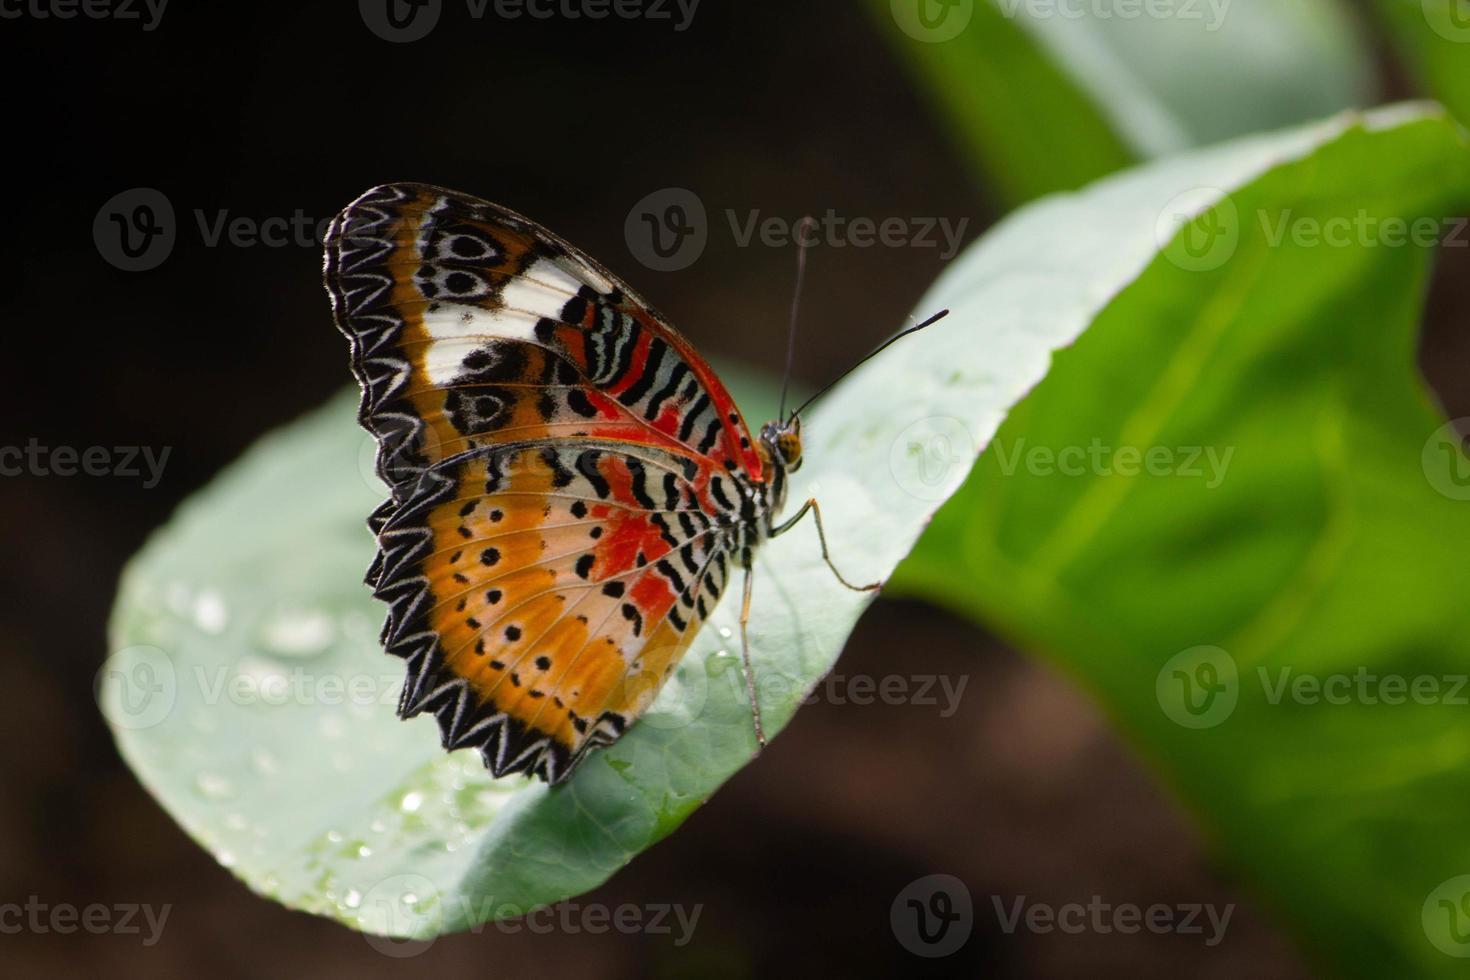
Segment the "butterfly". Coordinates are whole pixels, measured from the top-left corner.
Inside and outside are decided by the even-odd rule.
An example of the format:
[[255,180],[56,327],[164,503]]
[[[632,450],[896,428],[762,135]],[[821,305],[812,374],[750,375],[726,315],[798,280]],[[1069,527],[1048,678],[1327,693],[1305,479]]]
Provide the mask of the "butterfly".
[[379,547],[365,580],[388,608],[381,643],[407,665],[398,715],[434,714],[446,749],[476,748],[495,777],[524,772],[560,784],[596,749],[616,741],[649,706],[738,570],[745,572],[741,624],[746,686],[758,745],[764,744],[746,637],[754,549],[814,512],[824,559],[845,586],[859,590],[832,566],[815,498],[781,523],[790,475],[803,461],[799,409],[752,432],[714,370],[658,312],[598,262],[526,217],[478,198],[420,183],[392,183],[368,190],[333,219],[325,238],[324,275],[335,322],[351,345],[351,368],[362,389],[358,419],[377,442],[376,468],[390,495],[367,519]]

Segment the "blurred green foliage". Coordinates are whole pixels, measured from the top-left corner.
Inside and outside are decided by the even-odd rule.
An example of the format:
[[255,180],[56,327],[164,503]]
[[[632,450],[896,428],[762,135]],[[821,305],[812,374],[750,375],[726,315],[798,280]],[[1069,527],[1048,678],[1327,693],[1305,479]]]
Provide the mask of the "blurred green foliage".
[[1221,0],[1171,4],[1176,16],[1145,17],[1143,3],[1119,3],[1111,17],[1098,14],[1101,5],[1057,0],[864,0],[976,167],[982,188],[1012,204],[1079,186],[1134,162],[1234,137],[1320,118],[1339,110],[1372,103],[1374,86],[1369,58],[1351,18],[1337,0]]
[[1413,74],[1428,94],[1442,102],[1463,122],[1470,122],[1470,4],[1462,0],[1372,0],[1397,43],[1398,49]]
[[[1045,381],[1006,421],[962,488],[941,511],[893,583],[897,591],[938,600],[998,628],[1023,646],[1044,652],[1092,691],[1201,816],[1229,860],[1302,930],[1320,958],[1345,974],[1367,977],[1459,975],[1462,964],[1436,949],[1441,910],[1420,911],[1432,889],[1470,867],[1470,718],[1461,684],[1470,660],[1470,614],[1464,568],[1470,549],[1470,469],[1414,367],[1417,327],[1434,245],[1450,226],[1439,220],[1470,205],[1470,153],[1458,128],[1442,118],[1380,132],[1354,131],[1238,190],[1197,220],[1055,362]],[[1094,197],[1088,218],[1107,228],[1108,209]]]

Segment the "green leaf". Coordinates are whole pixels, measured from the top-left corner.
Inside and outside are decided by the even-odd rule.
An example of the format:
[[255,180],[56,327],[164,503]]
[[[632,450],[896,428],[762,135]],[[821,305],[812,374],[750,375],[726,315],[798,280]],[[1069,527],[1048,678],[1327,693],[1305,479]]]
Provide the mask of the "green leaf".
[[975,163],[981,177],[1008,201],[1024,201],[1056,191],[1073,189],[1134,162],[1258,131],[1302,122],[1372,101],[1371,60],[1337,0],[1122,0],[1102,5],[1071,0],[864,0],[884,31],[891,37]]
[[1428,92],[1449,107],[1462,122],[1470,122],[1470,3],[1465,0],[1375,0],[1376,9],[1391,31],[1403,56]]
[[[1435,239],[1457,225],[1440,220],[1470,204],[1470,149],[1456,124],[1430,109],[1371,113],[1366,128],[1318,130],[1307,152],[1301,134],[1251,140],[1150,166],[1068,199],[1040,203],[962,259],[928,296],[973,321],[977,347],[1004,352],[1010,322],[1048,323],[1071,315],[1080,295],[1102,308],[1087,333],[1057,357],[1045,381],[1006,421],[962,488],[943,508],[892,585],[968,613],[1054,660],[1090,690],[1202,819],[1223,857],[1289,918],[1315,954],[1342,973],[1366,977],[1462,975],[1469,947],[1451,927],[1470,866],[1470,720],[1463,685],[1470,659],[1470,614],[1464,570],[1470,547],[1470,468],[1454,429],[1434,407],[1415,366],[1416,331]],[[1216,201],[1152,260],[1156,215]],[[1034,304],[1007,308],[1017,277],[1039,277]],[[1427,247],[1404,243],[1418,231]]]
[[[565,787],[489,779],[472,753],[443,754],[432,719],[398,722],[391,708],[401,667],[381,653],[374,637],[382,612],[359,583],[372,549],[362,519],[384,491],[369,477],[371,448],[345,397],[257,447],[186,506],[128,567],[114,615],[113,656],[100,674],[100,699],[128,763],[180,824],[248,884],[282,902],[385,935],[431,937],[587,891],[670,831],[752,756],[754,744],[734,646],[737,606],[727,595],[651,711],[617,745],[592,757]],[[1240,144],[1121,177],[1073,197],[1039,203],[1000,226],[937,290],[955,304],[955,315],[864,366],[806,418],[807,456],[791,493],[820,495],[836,561],[861,582],[890,575],[1003,417],[1046,373],[1052,351],[1073,343],[1110,299],[1155,260],[1154,219],[1180,190],[1202,183],[1235,189],[1277,165],[1350,145],[1392,174],[1449,140],[1443,123],[1404,112],[1374,114],[1365,133],[1350,119]],[[777,733],[834,661],[869,597],[840,588],[822,562],[811,521],[761,549],[757,563],[752,642],[767,732]],[[947,437],[954,465],[935,467],[923,448]]]
[[[126,568],[111,627],[113,655],[99,673],[99,701],[126,761],[179,824],[249,886],[287,906],[322,914],[376,935],[422,939],[510,916],[590,890],[671,830],[753,755],[755,744],[738,656],[737,596],[721,603],[655,704],[616,745],[591,757],[568,784],[555,789],[521,778],[492,781],[475,752],[443,753],[432,718],[401,722],[393,713],[404,668],[383,653],[375,637],[384,612],[360,581],[373,552],[364,517],[387,493],[372,473],[373,444],[355,423],[355,393],[345,393],[317,413],[264,440],[184,507]],[[869,596],[841,589],[823,563],[811,522],[763,550],[758,566],[752,643],[766,732],[775,735],[832,664]],[[888,575],[914,541],[936,502],[907,496],[888,479],[861,480],[851,461],[886,467],[890,417],[817,411],[809,419],[807,460],[792,489],[798,495],[821,483],[829,532],[848,571],[866,581]],[[774,415],[774,388],[746,371],[721,372],[754,419]]]

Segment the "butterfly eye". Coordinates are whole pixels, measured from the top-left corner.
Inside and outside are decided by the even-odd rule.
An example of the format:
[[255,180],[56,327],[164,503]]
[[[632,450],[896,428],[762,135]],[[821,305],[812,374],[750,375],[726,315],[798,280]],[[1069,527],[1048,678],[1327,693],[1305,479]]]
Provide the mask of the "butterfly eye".
[[797,433],[788,431],[778,436],[777,445],[781,457],[790,468],[794,469],[800,464],[802,452],[801,438]]

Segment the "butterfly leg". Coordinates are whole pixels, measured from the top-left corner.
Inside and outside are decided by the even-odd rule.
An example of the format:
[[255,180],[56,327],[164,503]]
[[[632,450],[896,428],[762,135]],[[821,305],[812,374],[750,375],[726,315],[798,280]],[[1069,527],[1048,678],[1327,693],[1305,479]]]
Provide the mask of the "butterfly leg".
[[739,621],[743,664],[743,671],[757,744],[757,754],[765,747],[765,739],[753,675],[753,666],[750,658],[747,626],[750,614],[753,580],[753,569],[746,566],[744,578],[742,608]]
[[745,695],[750,701],[750,721],[756,728],[756,755],[760,755],[760,749],[766,748],[766,729],[760,726],[760,702],[756,698],[756,671],[750,662],[750,636],[745,629],[745,624],[750,623],[750,593],[751,585],[754,581],[754,570],[749,566],[745,566],[745,595],[739,606],[739,653],[745,676]]
[[816,498],[809,498],[793,516],[781,524],[772,529],[769,536],[774,537],[784,533],[796,524],[810,511],[814,514],[823,559],[842,585],[853,591],[875,591],[881,588],[883,582],[876,582],[861,586],[855,585],[848,581],[831,560],[825,534],[820,507]]

